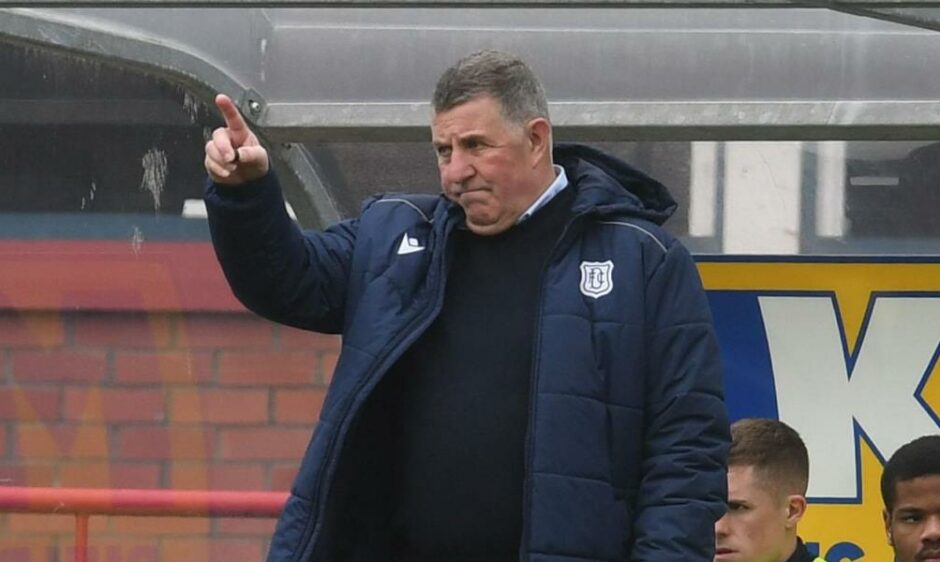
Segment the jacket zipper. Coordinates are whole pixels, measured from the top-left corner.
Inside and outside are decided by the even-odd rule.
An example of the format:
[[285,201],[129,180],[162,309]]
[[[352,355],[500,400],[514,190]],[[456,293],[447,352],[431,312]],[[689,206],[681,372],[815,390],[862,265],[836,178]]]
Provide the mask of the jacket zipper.
[[442,242],[444,245],[438,271],[441,281],[438,285],[438,291],[430,314],[418,315],[402,333],[398,341],[388,347],[389,352],[374,363],[375,367],[370,370],[370,374],[358,383],[350,394],[351,399],[342,415],[341,425],[333,435],[324,453],[329,460],[325,471],[316,486],[317,492],[314,496],[318,502],[316,518],[311,529],[309,524],[305,528],[299,545],[292,558],[292,562],[298,562],[300,556],[304,554],[308,547],[316,542],[318,526],[322,525],[322,519],[327,503],[327,494],[334,478],[339,456],[332,456],[340,434],[345,435],[355,415],[350,416],[350,410],[362,388],[380,373],[384,375],[398,357],[427,329],[442,307],[445,290],[447,265],[449,264],[449,240],[454,221],[447,221],[443,228]]
[[532,489],[532,472],[531,468],[533,441],[532,435],[534,426],[536,392],[538,385],[538,380],[541,339],[541,325],[544,305],[543,300],[547,273],[555,259],[559,250],[567,242],[568,234],[572,231],[575,224],[592,212],[588,211],[574,216],[566,225],[552,250],[544,268],[539,288],[537,300],[538,306],[535,322],[535,338],[532,353],[533,354],[529,390],[529,416],[525,442],[524,469],[524,480],[526,484],[523,493],[522,518],[523,532],[520,542],[519,562],[527,562],[529,558],[528,551],[530,538],[529,515],[529,507],[531,503]]

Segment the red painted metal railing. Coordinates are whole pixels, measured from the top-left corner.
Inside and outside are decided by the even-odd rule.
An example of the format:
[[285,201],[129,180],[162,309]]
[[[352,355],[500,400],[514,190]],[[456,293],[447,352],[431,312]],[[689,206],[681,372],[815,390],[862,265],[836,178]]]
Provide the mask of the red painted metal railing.
[[209,517],[275,518],[280,514],[289,494],[283,492],[202,491],[176,490],[94,489],[45,488],[29,487],[0,487],[0,512],[19,512],[75,515],[76,522],[75,562],[87,562],[88,544],[88,520],[91,515]]

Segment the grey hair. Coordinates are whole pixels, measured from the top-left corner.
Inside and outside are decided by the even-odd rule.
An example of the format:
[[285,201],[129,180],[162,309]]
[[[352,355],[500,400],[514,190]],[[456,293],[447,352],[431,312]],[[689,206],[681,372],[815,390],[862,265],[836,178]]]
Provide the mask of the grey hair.
[[539,117],[549,119],[548,107],[543,86],[529,66],[520,58],[509,53],[495,50],[486,50],[473,53],[463,58],[444,72],[438,81],[432,97],[432,106],[436,114],[483,96],[490,96],[500,102],[502,116],[513,123],[522,124]]

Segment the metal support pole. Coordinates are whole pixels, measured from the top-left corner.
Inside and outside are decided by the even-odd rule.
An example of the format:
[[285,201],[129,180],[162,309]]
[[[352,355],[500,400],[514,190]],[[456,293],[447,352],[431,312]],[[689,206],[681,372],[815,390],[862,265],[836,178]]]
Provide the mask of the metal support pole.
[[9,512],[75,514],[77,518],[84,517],[86,522],[77,522],[77,530],[83,524],[87,535],[87,517],[94,514],[113,515],[200,517],[242,517],[273,518],[280,514],[288,497],[287,492],[255,492],[158,489],[154,490],[122,489],[88,489],[13,487],[0,486],[0,513]]
[[74,558],[75,562],[87,562],[88,546],[88,536],[89,524],[88,526],[89,516],[86,514],[80,513],[75,516],[76,521],[75,542]]

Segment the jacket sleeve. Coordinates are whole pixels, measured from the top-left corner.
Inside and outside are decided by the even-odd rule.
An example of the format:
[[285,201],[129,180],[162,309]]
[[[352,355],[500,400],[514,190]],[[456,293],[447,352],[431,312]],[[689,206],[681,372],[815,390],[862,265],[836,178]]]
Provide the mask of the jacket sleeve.
[[354,220],[343,221],[322,232],[300,230],[287,214],[282,193],[274,172],[269,172],[266,176],[241,186],[220,186],[208,181],[205,198],[213,246],[226,278],[237,298],[250,310],[268,319],[296,327],[329,333],[338,333],[342,330],[349,275],[358,222]]
[[726,463],[730,437],[729,424],[723,393],[720,353],[706,297],[694,261],[681,244],[674,241],[648,278],[645,315],[648,328],[648,370],[646,376],[644,455],[634,528],[635,541],[631,559],[635,561],[676,562],[712,562],[714,554],[714,523],[725,513],[727,496]]

